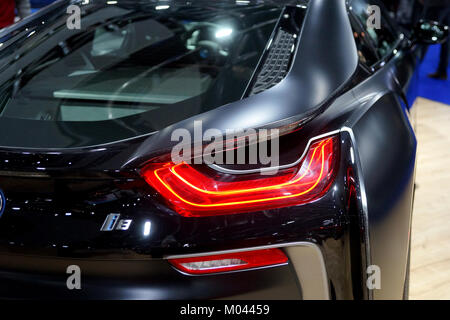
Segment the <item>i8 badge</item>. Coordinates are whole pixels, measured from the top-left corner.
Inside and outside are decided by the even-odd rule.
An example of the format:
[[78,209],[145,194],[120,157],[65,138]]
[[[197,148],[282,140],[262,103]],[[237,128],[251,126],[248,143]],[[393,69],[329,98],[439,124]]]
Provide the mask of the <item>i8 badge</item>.
[[6,201],[5,200],[5,199],[4,195],[1,189],[0,191],[0,218],[2,217],[4,210],[4,206]]
[[107,216],[100,230],[101,231],[106,231],[121,230],[123,231],[128,230],[132,221],[131,219],[120,219],[120,214],[113,213],[108,215]]

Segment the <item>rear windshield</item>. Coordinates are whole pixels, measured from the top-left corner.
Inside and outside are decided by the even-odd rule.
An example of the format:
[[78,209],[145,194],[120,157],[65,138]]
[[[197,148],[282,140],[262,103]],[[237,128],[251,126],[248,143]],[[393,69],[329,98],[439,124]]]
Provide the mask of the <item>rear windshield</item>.
[[[45,26],[18,37],[29,37],[21,43],[22,54],[15,54],[17,58],[0,72],[0,118],[24,119],[51,122],[87,122],[120,120],[123,125],[132,125],[141,119],[146,119],[145,132],[159,130],[169,124],[225,104],[240,99],[266,46],[281,11],[279,7],[264,5],[223,7],[211,5],[206,7],[161,5],[145,7],[109,5],[100,7],[84,7],[81,22],[81,30],[70,30],[66,27],[65,14],[45,22]],[[136,131],[136,135],[146,133]]]

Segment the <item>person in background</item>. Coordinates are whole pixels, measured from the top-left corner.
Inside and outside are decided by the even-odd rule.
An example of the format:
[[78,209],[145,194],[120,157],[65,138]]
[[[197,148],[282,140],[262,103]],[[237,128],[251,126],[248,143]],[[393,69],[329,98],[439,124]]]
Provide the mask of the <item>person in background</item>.
[[400,0],[381,0],[385,7],[388,11],[392,18],[396,18],[399,6],[399,4]]
[[424,8],[422,1],[412,0],[400,0],[399,3],[396,17],[398,24],[407,30],[411,31],[417,23],[423,16]]
[[15,10],[17,10],[18,16],[22,19],[31,14],[30,1],[28,0],[0,0],[0,30],[14,23],[15,15]]
[[[445,25],[450,25],[450,0],[423,0],[424,5],[426,13],[425,14],[426,18],[437,21]],[[439,62],[438,67],[436,72],[428,75],[428,77],[435,79],[442,80],[446,80],[448,76],[447,72],[450,49],[449,41],[445,41],[441,46]]]

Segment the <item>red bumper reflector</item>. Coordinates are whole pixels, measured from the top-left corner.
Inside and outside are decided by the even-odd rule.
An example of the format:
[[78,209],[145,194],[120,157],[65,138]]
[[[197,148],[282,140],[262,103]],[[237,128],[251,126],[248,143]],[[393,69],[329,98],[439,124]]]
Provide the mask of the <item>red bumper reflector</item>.
[[183,272],[190,274],[209,274],[214,273],[248,269],[260,267],[278,265],[287,263],[288,259],[286,255],[279,249],[263,249],[265,250],[250,251],[195,257],[175,259],[169,259],[169,261],[174,267]]
[[180,214],[187,217],[196,217],[257,211],[285,207],[302,204],[316,200],[325,194],[333,179],[333,171],[336,163],[337,137],[328,137],[311,144],[305,157],[296,166],[279,170],[275,175],[262,175],[258,173],[233,175],[220,173],[206,167],[200,168],[189,165],[183,162],[178,164],[170,163],[153,163],[145,167],[142,172],[144,179],[160,193],[172,208]]

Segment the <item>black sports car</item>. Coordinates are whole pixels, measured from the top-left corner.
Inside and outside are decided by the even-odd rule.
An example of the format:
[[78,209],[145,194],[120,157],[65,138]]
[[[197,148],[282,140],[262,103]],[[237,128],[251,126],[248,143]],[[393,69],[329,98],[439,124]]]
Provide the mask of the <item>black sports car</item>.
[[0,298],[151,299],[198,299],[221,298],[282,299],[396,299],[407,298],[410,232],[415,171],[416,143],[412,123],[418,64],[424,44],[443,42],[449,30],[437,23],[421,21],[412,32],[399,29],[378,0],[244,1],[111,1],[58,1],[0,34]]

